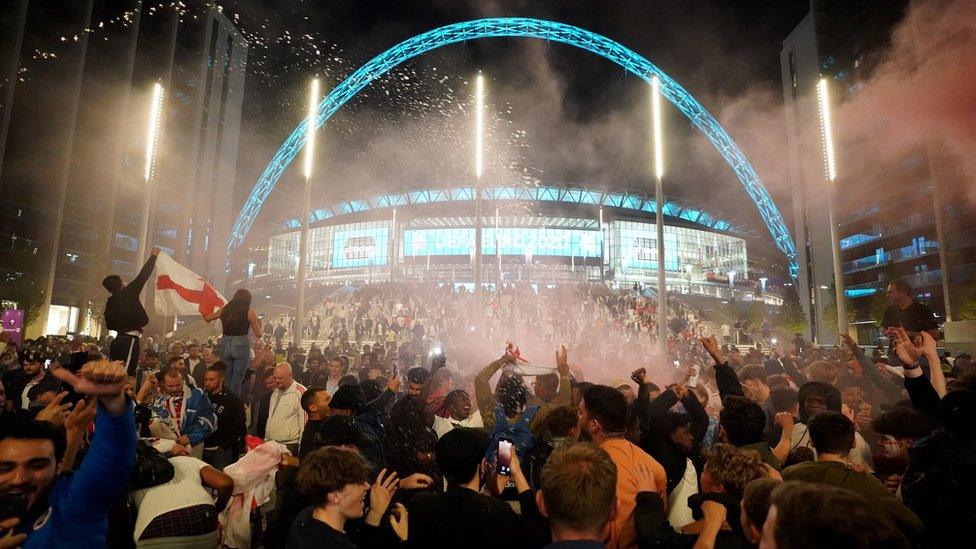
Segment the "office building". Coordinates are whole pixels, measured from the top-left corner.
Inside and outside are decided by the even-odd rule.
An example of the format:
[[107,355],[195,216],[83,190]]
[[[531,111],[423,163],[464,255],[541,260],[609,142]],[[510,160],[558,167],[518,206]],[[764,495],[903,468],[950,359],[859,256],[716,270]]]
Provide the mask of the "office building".
[[[962,197],[966,182],[933,136],[921,139],[917,147],[882,159],[847,141],[837,151],[837,162],[843,164],[839,178],[833,183],[835,216],[840,244],[844,291],[853,320],[851,330],[861,344],[875,344],[879,339],[878,321],[884,308],[886,284],[895,279],[907,280],[913,287],[916,298],[930,306],[941,323],[951,319],[952,307],[960,301],[964,286],[973,280],[976,233],[963,224],[973,213]],[[807,335],[819,343],[829,344],[837,342],[832,242],[827,208],[828,192],[817,90],[819,79],[826,78],[835,112],[837,106],[854,98],[884,57],[894,31],[915,4],[906,0],[872,0],[861,2],[811,0],[811,11],[782,43],[781,66],[786,111],[794,211],[794,228],[800,261],[798,293],[811,325]]]
[[0,69],[7,78],[0,106],[0,264],[6,279],[28,276],[43,295],[43,309],[28,334],[79,332],[98,335],[105,293],[99,283],[106,274],[115,273],[129,280],[144,260],[135,256],[144,232],[142,204],[145,198],[146,132],[151,89],[158,81],[165,91],[157,158],[149,197],[151,230],[146,249],[156,244],[186,265],[222,286],[225,276],[223,247],[232,218],[235,171],[248,43],[216,7],[143,7],[141,2],[112,0],[71,2],[13,0],[0,7]]

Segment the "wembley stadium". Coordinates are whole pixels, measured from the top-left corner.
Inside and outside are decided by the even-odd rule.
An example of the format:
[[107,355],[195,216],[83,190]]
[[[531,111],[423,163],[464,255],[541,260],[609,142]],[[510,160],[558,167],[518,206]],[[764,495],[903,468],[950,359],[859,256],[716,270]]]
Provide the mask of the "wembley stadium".
[[[628,287],[636,283],[656,285],[658,264],[655,197],[630,191],[563,186],[486,186],[482,188],[482,278],[484,285],[523,283],[547,285],[602,281],[616,287]],[[473,187],[423,188],[333,204],[311,209],[306,276],[310,286],[358,285],[388,281],[435,282],[473,288],[475,279],[476,206]],[[753,300],[759,282],[750,280],[743,226],[693,204],[668,198],[663,206],[665,249],[664,265],[669,293]],[[254,281],[270,292],[294,287],[299,260],[300,220],[291,218],[268,239],[265,275]]]

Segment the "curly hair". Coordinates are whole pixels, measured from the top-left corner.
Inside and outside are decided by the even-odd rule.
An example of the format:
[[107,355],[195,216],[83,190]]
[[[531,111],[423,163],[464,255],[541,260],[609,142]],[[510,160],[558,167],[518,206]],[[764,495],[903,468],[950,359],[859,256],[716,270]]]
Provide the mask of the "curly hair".
[[370,471],[362,457],[355,452],[337,447],[329,446],[319,449],[309,454],[301,463],[297,476],[298,485],[302,493],[306,495],[315,507],[324,507],[328,500],[328,493],[340,491],[347,485],[368,482],[370,478]]
[[747,485],[755,479],[769,477],[758,452],[742,449],[726,444],[715,444],[706,455],[706,461],[705,468],[716,482],[722,485],[727,493],[737,498],[741,498]]

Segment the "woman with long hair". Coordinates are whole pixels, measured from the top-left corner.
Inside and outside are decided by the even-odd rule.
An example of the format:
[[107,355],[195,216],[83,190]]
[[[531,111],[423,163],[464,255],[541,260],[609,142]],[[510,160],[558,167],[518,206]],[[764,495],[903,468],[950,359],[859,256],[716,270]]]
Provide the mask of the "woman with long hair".
[[242,397],[242,389],[246,376],[250,359],[251,345],[248,336],[249,330],[253,332],[255,338],[261,339],[262,335],[262,326],[255,311],[251,306],[251,293],[245,289],[238,289],[231,300],[221,308],[204,319],[209,322],[220,319],[223,333],[218,344],[217,350],[221,360],[228,365],[226,376],[226,387],[237,395]]

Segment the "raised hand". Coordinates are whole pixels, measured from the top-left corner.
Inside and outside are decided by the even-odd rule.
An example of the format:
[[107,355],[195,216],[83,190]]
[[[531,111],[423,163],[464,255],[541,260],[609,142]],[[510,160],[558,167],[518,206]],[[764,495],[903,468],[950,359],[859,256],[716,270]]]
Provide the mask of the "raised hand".
[[395,503],[389,519],[391,526],[394,532],[401,541],[406,541],[408,538],[408,512],[405,506],[401,503]]
[[658,488],[653,473],[647,465],[639,462],[635,466],[635,476],[638,492],[658,492]]
[[705,349],[717,363],[724,363],[724,359],[719,349],[717,340],[712,336],[700,338],[701,343]]
[[559,350],[555,351],[555,356],[558,374],[562,377],[569,375],[568,352],[565,345],[561,345]]
[[726,520],[727,512],[727,508],[723,504],[710,500],[704,500],[700,507],[705,521],[716,524],[720,524]]
[[121,361],[114,361],[100,360],[86,363],[76,375],[64,368],[60,368],[52,371],[54,376],[73,387],[75,391],[91,396],[97,397],[108,412],[113,415],[123,414],[127,406],[124,391],[126,376],[125,364]]
[[788,412],[779,412],[775,414],[775,423],[783,429],[783,430],[792,429],[794,425],[794,419],[792,413]]
[[69,403],[61,404],[62,399],[69,394],[66,390],[55,396],[43,409],[38,412],[36,419],[49,422],[59,427],[65,424],[65,415],[73,406]]
[[848,334],[843,333],[839,333],[843,346],[856,357],[860,355],[862,351],[860,348]]
[[76,403],[73,410],[69,413],[65,419],[65,429],[69,432],[84,432],[97,413],[97,406],[83,399]]
[[642,367],[632,372],[630,377],[639,387],[643,385],[645,381],[646,375],[646,368]]
[[903,364],[910,366],[916,363],[922,354],[921,343],[920,337],[917,344],[910,339],[907,333],[904,329],[900,328],[894,328],[892,332],[894,340],[896,354]]
[[376,480],[371,486],[369,495],[370,503],[370,514],[376,517],[376,524],[386,511],[399,484],[396,471],[392,471],[387,474],[387,469],[383,468],[379,473]]

